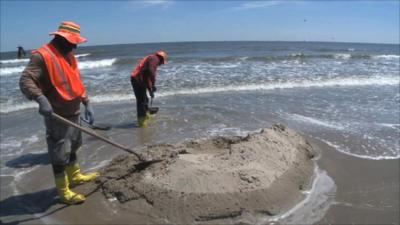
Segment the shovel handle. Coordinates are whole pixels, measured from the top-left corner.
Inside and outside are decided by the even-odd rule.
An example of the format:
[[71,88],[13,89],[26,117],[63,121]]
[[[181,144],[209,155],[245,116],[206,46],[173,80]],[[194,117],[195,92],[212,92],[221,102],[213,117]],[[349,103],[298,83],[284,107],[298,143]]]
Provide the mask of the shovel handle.
[[135,155],[140,161],[144,161],[140,155],[134,151],[124,146],[114,142],[92,131],[86,128],[74,123],[55,113],[51,113],[52,117],[53,117],[67,125],[73,126],[81,131],[99,139],[118,148],[127,152]]

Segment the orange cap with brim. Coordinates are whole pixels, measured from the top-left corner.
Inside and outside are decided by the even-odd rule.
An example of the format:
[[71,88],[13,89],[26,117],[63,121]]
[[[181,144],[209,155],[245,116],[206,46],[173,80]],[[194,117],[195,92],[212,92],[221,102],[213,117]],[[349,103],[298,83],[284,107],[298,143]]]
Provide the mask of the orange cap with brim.
[[163,64],[167,64],[168,54],[164,51],[158,51],[154,54],[161,56],[163,59]]
[[80,35],[80,26],[77,24],[73,22],[67,21],[63,21],[65,22],[62,22],[57,31],[50,33],[50,35],[59,35],[63,37],[69,42],[73,44],[79,44],[87,41],[88,40]]

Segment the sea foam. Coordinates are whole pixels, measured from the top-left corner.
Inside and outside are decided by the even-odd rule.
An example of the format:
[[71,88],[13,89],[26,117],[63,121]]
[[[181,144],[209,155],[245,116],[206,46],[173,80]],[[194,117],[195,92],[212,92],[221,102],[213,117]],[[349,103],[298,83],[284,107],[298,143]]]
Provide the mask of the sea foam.
[[113,59],[105,59],[93,61],[85,61],[79,62],[78,67],[79,65],[79,69],[89,69],[102,67],[106,67],[111,66],[115,63],[117,59],[115,58],[111,58]]
[[374,59],[380,59],[393,60],[400,59],[400,55],[375,55],[371,57]]
[[90,53],[86,53],[82,54],[78,54],[74,56],[77,58],[85,57],[90,55]]
[[332,56],[336,59],[350,59],[352,55],[351,54],[347,54],[337,53],[339,54],[335,54]]
[[[114,58],[111,58],[113,59],[105,59],[93,61],[83,61],[78,63],[79,70],[80,69],[90,69],[95,68],[112,66],[116,61],[118,59]],[[1,67],[0,70],[0,76],[7,76],[20,73],[25,69],[25,66],[19,66],[15,67]],[[82,54],[82,58],[83,57],[89,54]]]
[[316,165],[314,168],[314,179],[310,190],[303,192],[305,194],[305,198],[291,209],[283,213],[264,220],[261,224],[274,224],[277,222],[284,224],[312,224],[317,222],[321,220],[335,201],[334,197],[337,190],[337,187],[333,179],[328,175],[326,171],[322,170]]
[[334,122],[321,120],[319,119],[309,117],[297,114],[288,114],[287,117],[289,117],[291,119],[298,121],[309,123],[324,127],[338,130],[342,130],[346,127],[342,125]]
[[20,66],[16,67],[1,67],[0,70],[0,76],[7,76],[22,72],[25,68],[25,66]]
[[30,60],[28,59],[10,59],[6,60],[0,60],[0,64],[13,64],[18,63],[27,62]]
[[[235,85],[220,86],[214,87],[206,87],[187,89],[182,89],[174,91],[158,92],[156,97],[166,97],[176,95],[189,95],[204,94],[235,91],[235,92],[242,91],[257,91],[279,89],[306,88],[336,87],[359,86],[367,86],[371,85],[376,86],[394,85],[398,86],[400,83],[400,78],[395,76],[388,76],[386,77],[364,77],[366,78],[359,77],[337,78],[314,81],[310,80],[298,81],[274,82],[261,84]],[[98,95],[94,95],[90,96],[91,101],[96,102],[108,102],[123,101],[133,99],[133,94],[117,94]],[[37,107],[37,104],[30,102],[19,104],[18,105],[13,102],[8,102],[6,103],[0,104],[0,113],[7,113],[20,110]]]
[[338,151],[344,154],[359,158],[373,160],[389,160],[398,159],[400,158],[400,154],[399,154],[392,156],[385,156],[379,155],[375,156],[371,155],[363,155],[352,153],[348,150],[347,151],[344,147],[340,146],[339,145],[324,139],[317,137],[313,137],[323,142],[332,147]]

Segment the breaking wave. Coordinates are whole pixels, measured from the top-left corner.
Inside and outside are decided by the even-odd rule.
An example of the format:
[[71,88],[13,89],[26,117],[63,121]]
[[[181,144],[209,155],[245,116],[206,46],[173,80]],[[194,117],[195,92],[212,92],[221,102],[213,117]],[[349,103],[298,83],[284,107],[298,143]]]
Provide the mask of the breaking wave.
[[[90,69],[104,67],[108,67],[113,65],[117,60],[116,58],[111,58],[113,59],[105,59],[93,61],[83,61],[78,63],[79,69]],[[0,76],[7,76],[15,74],[20,73],[25,69],[25,64],[24,66],[10,67],[4,67],[0,68]],[[88,54],[81,54],[86,56],[90,54]],[[80,56],[83,57],[85,56]]]
[[[205,87],[189,89],[183,89],[175,91],[158,92],[156,97],[166,97],[176,95],[191,95],[223,92],[252,91],[267,90],[280,89],[303,88],[337,87],[358,86],[367,86],[371,85],[376,86],[394,85],[398,86],[400,82],[400,78],[396,76],[389,76],[387,77],[370,77],[366,78],[354,77],[329,79],[320,81],[290,81],[259,84],[237,85],[238,86],[232,85],[213,87]],[[90,98],[92,102],[112,102],[129,100],[133,99],[133,94],[115,94],[93,95]],[[8,102],[4,104],[0,104],[0,113],[5,113],[37,107],[37,104],[30,102],[19,104],[18,105],[12,102]]]
[[116,58],[111,58],[113,59],[105,59],[93,61],[85,61],[79,62],[78,67],[79,65],[79,69],[89,69],[103,67],[108,67],[113,65],[117,60]]
[[10,67],[0,68],[0,76],[7,76],[18,73],[22,72],[25,68],[25,66],[19,66],[17,67]]
[[313,137],[323,142],[332,147],[338,151],[344,154],[359,158],[373,160],[387,160],[400,159],[400,152],[396,155],[391,156],[383,155],[378,155],[374,156],[368,155],[363,155],[355,153],[353,153],[344,147],[327,140],[317,137]]
[[375,55],[355,53],[340,53],[318,54],[298,52],[285,55],[275,55],[253,56],[240,56],[214,57],[200,57],[202,58],[194,57],[179,57],[171,59],[171,62],[178,63],[190,61],[197,62],[208,62],[212,63],[219,62],[246,61],[267,62],[277,61],[292,60],[320,59],[346,60],[357,60],[361,59],[370,60],[387,60],[391,61],[400,59],[400,55]]
[[26,58],[24,59],[12,59],[4,60],[0,60],[0,64],[9,64],[22,63],[27,62],[30,60]]
[[338,130],[342,130],[346,128],[346,127],[340,124],[330,121],[326,121],[314,118],[301,115],[297,114],[287,114],[286,116],[290,119],[298,121],[303,122],[314,124],[318,126],[324,126],[322,127]]
[[400,59],[400,55],[375,55],[371,57],[374,59],[380,59],[393,60],[397,60],[395,59],[399,60]]
[[85,57],[90,55],[90,53],[86,53],[82,54],[78,54],[74,56],[77,58]]

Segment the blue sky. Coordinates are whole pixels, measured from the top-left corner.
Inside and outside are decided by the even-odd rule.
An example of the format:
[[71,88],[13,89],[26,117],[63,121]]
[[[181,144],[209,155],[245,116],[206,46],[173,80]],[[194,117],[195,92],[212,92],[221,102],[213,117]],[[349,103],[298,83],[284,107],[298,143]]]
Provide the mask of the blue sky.
[[155,0],[141,1],[71,1],[1,0],[1,52],[15,50],[17,45],[21,45],[27,49],[37,48],[50,40],[49,32],[56,30],[61,21],[74,21],[82,26],[82,35],[89,39],[84,45],[95,45],[127,43],[194,41],[219,41],[242,40],[275,41],[329,41],[383,43],[399,43],[399,21],[400,1],[288,1],[176,1]]

